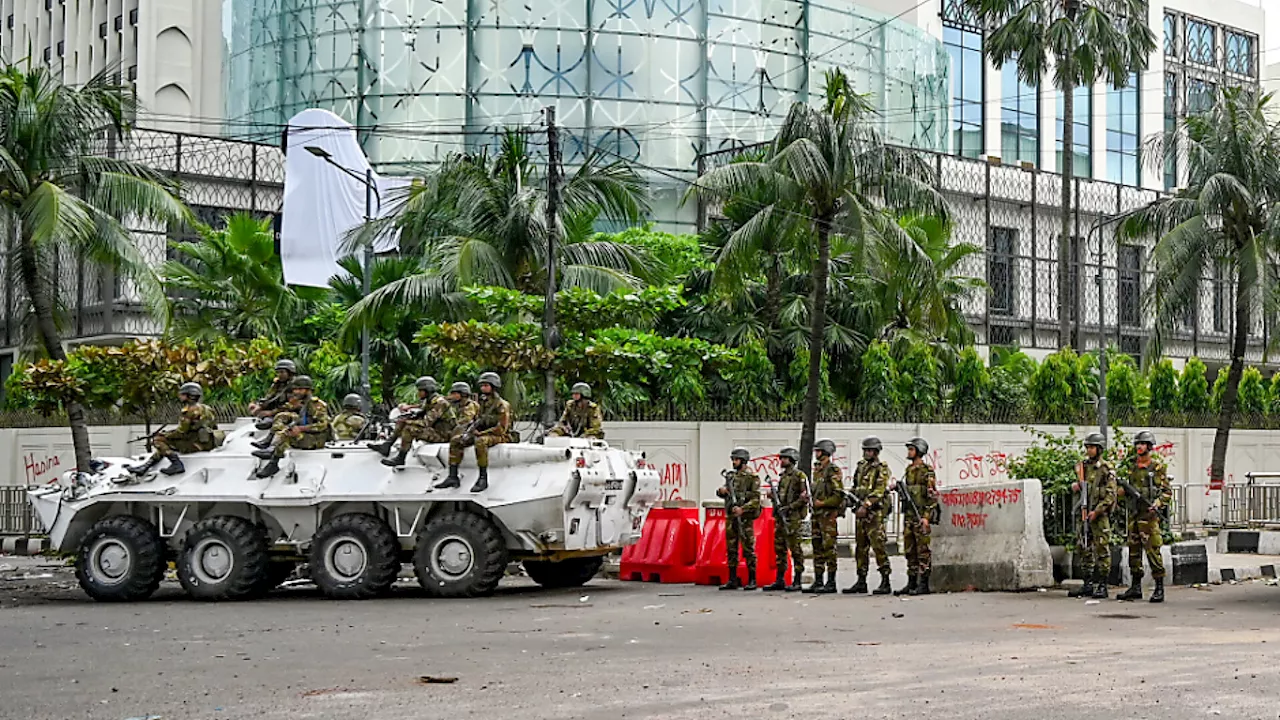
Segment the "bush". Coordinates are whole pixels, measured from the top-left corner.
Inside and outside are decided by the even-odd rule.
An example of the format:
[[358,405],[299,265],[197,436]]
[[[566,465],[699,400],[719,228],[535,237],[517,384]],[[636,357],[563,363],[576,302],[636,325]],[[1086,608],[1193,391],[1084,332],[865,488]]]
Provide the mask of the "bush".
[[1251,415],[1260,415],[1266,412],[1269,404],[1268,388],[1260,371],[1255,367],[1250,366],[1244,370],[1239,383],[1238,402],[1238,412]]
[[1152,365],[1149,371],[1147,380],[1149,395],[1149,408],[1154,412],[1172,413],[1179,411],[1179,402],[1177,374],[1170,359],[1162,359]]
[[869,411],[883,410],[886,414],[895,412],[899,406],[897,394],[897,370],[888,345],[882,341],[874,341],[865,350],[861,359],[861,381],[859,389],[859,405]]
[[1213,384],[1210,396],[1210,410],[1215,413],[1220,412],[1222,399],[1225,393],[1229,373],[1227,367],[1222,367],[1218,371]]
[[930,345],[918,342],[912,344],[897,365],[898,375],[896,381],[897,394],[901,407],[913,417],[931,418],[940,406],[940,391],[941,365]]
[[972,417],[982,417],[990,407],[992,391],[992,377],[974,348],[965,348],[960,354],[955,371],[955,380],[953,384],[950,399],[950,404],[953,415],[962,421]]
[[1271,378],[1268,391],[1268,413],[1280,415],[1280,371],[1276,371]]
[[1206,374],[1206,366],[1199,358],[1193,356],[1187,361],[1178,384],[1179,390],[1179,403],[1181,411],[1190,413],[1207,412],[1210,406],[1209,386]]
[[1108,405],[1119,412],[1132,411],[1140,408],[1145,398],[1146,390],[1144,377],[1139,371],[1133,358],[1126,354],[1117,354],[1109,357],[1107,377],[1107,391]]
[[993,351],[991,375],[992,380],[991,393],[991,402],[993,409],[1005,411],[1012,417],[1019,417],[1028,407],[1030,394],[1029,390],[1030,382],[1038,366],[1031,357],[1020,351],[1000,350]]
[[598,233],[590,241],[608,241],[643,249],[662,267],[653,279],[654,284],[679,283],[694,269],[711,267],[696,235],[677,235],[655,230],[650,222],[644,226],[632,227],[617,233]]
[[1070,348],[1063,348],[1045,358],[1032,376],[1029,389],[1030,401],[1041,416],[1052,422],[1073,422],[1084,410],[1090,383],[1086,373],[1087,363]]

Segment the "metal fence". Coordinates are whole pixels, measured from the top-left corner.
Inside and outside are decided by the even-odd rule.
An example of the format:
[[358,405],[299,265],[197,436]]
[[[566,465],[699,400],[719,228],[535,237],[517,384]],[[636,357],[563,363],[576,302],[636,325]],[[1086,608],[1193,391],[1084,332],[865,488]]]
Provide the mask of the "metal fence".
[[19,486],[0,486],[0,535],[24,535],[43,534],[44,530],[43,526],[27,499],[26,488]]
[[1248,527],[1270,525],[1280,525],[1280,485],[1247,483],[1245,484],[1228,484],[1223,487],[1223,522],[1225,527]]

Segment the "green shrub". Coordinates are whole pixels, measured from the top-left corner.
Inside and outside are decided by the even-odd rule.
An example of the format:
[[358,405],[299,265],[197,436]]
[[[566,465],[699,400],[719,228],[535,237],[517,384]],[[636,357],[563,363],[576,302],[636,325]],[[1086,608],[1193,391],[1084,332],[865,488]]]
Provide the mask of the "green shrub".
[[1179,390],[1179,403],[1181,411],[1191,413],[1208,411],[1210,406],[1209,386],[1206,374],[1206,366],[1199,358],[1194,356],[1189,358],[1183,370],[1178,384]]
[[1153,411],[1158,412],[1169,413],[1178,411],[1180,404],[1179,400],[1177,374],[1171,361],[1166,358],[1158,361],[1150,367],[1147,380],[1149,395],[1149,408]]
[[897,393],[897,370],[888,345],[882,341],[874,341],[865,350],[861,359],[861,381],[859,389],[859,404],[869,411],[882,410],[891,414],[899,408],[899,399]]
[[992,380],[991,373],[984,365],[976,350],[972,348],[965,348],[960,354],[955,371],[955,378],[950,397],[950,404],[953,415],[958,419],[963,419],[983,416],[990,406],[992,393]]
[[897,394],[901,407],[913,417],[931,418],[940,405],[940,393],[941,365],[931,346],[925,343],[917,342],[912,344],[897,365],[898,375],[896,380]]
[[1250,366],[1244,369],[1239,383],[1237,411],[1241,413],[1251,415],[1260,415],[1266,412],[1269,403],[1268,390],[1267,386],[1260,371],[1255,367]]
[[1038,414],[1051,422],[1073,422],[1084,409],[1090,383],[1083,373],[1087,365],[1071,348],[1064,348],[1047,356],[1032,375],[1029,389],[1030,401]]
[[1227,367],[1221,367],[1215,377],[1210,396],[1210,410],[1215,413],[1220,412],[1222,399],[1225,393],[1229,373]]
[[1031,357],[1020,351],[1001,349],[993,350],[991,368],[991,408],[1003,415],[1018,417],[1028,408],[1030,395],[1029,389],[1031,380],[1037,369],[1037,364]]
[[1117,354],[1108,358],[1107,391],[1108,405],[1120,412],[1136,410],[1141,407],[1146,395],[1145,378],[1140,372],[1134,359],[1126,354]]

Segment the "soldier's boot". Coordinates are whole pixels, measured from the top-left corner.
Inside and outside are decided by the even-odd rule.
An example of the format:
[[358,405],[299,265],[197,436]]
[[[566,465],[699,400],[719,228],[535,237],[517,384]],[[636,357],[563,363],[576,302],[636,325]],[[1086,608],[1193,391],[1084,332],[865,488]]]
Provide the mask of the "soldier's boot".
[[730,563],[727,567],[728,572],[730,573],[728,581],[719,587],[720,591],[729,590],[736,590],[742,588],[742,584],[736,570],[736,563]]
[[765,592],[773,591],[785,591],[787,588],[785,580],[785,573],[786,563],[777,563],[777,570],[774,582],[761,588]]
[[140,476],[144,475],[152,469],[160,461],[160,457],[158,455],[154,455],[141,465],[135,465],[127,466],[127,470],[136,476]]
[[479,476],[475,484],[471,487],[470,492],[475,493],[482,492],[488,488],[488,467],[483,467],[479,469]]
[[1095,599],[1104,599],[1108,597],[1108,585],[1105,577],[1100,574],[1096,576],[1094,584],[1092,598]]
[[271,428],[273,424],[273,419],[269,417],[262,418],[259,418],[255,423],[255,429],[260,430],[266,430]]
[[1152,603],[1164,603],[1164,578],[1154,578],[1155,588],[1149,600]]
[[268,460],[274,458],[275,454],[274,450],[267,448],[269,449],[262,449],[256,450],[251,453],[252,456],[261,459]]
[[1122,601],[1142,600],[1142,593],[1141,584],[1143,573],[1132,573],[1131,583],[1127,590],[1117,595],[1116,599]]
[[372,443],[367,443],[366,447],[377,452],[384,457],[388,457],[395,442],[395,438],[393,437],[382,442]]
[[836,574],[834,570],[828,574],[825,584],[818,591],[819,594],[834,594],[837,592],[836,581]]
[[1092,597],[1093,591],[1093,585],[1092,576],[1090,575],[1084,579],[1083,584],[1078,588],[1068,592],[1068,597],[1071,598]]
[[893,596],[912,595],[916,594],[917,586],[917,575],[911,574],[909,577],[908,584],[904,587],[893,592]]
[[872,593],[874,595],[887,595],[891,593],[892,589],[890,583],[890,575],[887,571],[881,573],[882,578],[881,583]]
[[866,594],[868,591],[868,587],[866,583],[866,572],[859,572],[857,581],[854,585],[841,591],[845,594]]
[[400,450],[394,458],[385,457],[381,460],[381,464],[390,467],[401,467],[405,465],[408,453],[408,449],[402,444]]
[[[785,591],[790,592],[803,591],[802,579],[804,571],[804,565],[797,563],[794,568],[792,581],[791,585],[785,587]],[[785,574],[780,572],[778,582],[783,582],[785,578]]]
[[251,446],[258,449],[265,449],[269,448],[272,443],[272,437],[273,436],[269,435],[261,440],[250,442]]
[[929,582],[931,571],[927,570],[921,574],[915,590],[910,594],[915,595],[927,595],[932,593]]
[[263,479],[274,476],[279,470],[279,457],[271,456],[268,462],[256,472],[256,477]]
[[815,567],[815,578],[813,584],[807,588],[803,588],[802,592],[807,593],[817,593],[823,586],[824,570],[820,567]]
[[459,465],[450,464],[447,478],[433,486],[437,489],[441,489],[456,488],[460,487],[459,470]]
[[756,580],[756,566],[751,564],[748,568],[748,577],[747,584],[742,589],[746,591],[753,591],[758,588]]
[[166,467],[160,470],[160,473],[169,476],[181,474],[185,472],[185,467],[181,459],[178,454],[174,453],[168,456],[169,463]]

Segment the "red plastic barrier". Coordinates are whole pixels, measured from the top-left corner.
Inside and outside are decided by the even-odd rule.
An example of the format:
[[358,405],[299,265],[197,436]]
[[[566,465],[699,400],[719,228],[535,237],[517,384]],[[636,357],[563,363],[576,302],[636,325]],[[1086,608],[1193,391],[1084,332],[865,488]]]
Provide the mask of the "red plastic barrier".
[[[708,507],[696,564],[694,582],[703,585],[720,585],[728,581],[725,535],[726,512],[722,507]],[[773,547],[775,527],[772,508],[766,507],[754,522],[755,546],[757,561],[757,585],[773,584],[777,573],[776,560]],[[746,565],[740,551],[737,572],[740,579],[744,584],[747,579]],[[792,570],[790,565],[786,569],[784,581],[790,583]]]
[[634,545],[624,548],[620,565],[620,579],[625,580],[667,583],[690,583],[694,581],[694,572],[701,532],[698,520],[698,511],[696,507],[663,507],[651,509],[648,514],[639,541]]

